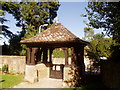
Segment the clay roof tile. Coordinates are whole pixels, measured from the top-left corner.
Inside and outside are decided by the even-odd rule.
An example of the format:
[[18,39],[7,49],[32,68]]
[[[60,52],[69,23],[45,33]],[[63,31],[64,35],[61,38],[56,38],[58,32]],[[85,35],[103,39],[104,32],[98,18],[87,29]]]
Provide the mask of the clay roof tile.
[[22,40],[21,39],[20,43],[34,43],[49,42],[60,42],[75,41],[76,40],[82,42],[80,43],[85,42],[87,41],[84,41],[76,36],[72,33],[65,27],[60,23],[56,23],[51,26],[51,27],[40,33],[39,33],[36,35],[28,39]]

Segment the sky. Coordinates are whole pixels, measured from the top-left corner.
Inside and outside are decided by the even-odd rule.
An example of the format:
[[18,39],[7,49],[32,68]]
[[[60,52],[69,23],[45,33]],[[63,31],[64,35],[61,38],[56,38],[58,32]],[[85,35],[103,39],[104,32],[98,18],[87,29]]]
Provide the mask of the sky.
[[[83,20],[87,20],[87,18],[82,17],[79,15],[84,14],[86,13],[85,8],[86,6],[87,8],[87,2],[60,2],[60,6],[57,15],[58,13],[57,17],[59,18],[59,23],[63,23],[61,24],[63,25],[74,34],[80,38],[84,37],[84,27],[86,27],[85,22],[84,24]],[[10,27],[9,30],[10,30],[14,33],[17,33],[17,31],[22,30],[20,28],[16,27],[15,22],[16,24],[16,21],[12,15],[8,14],[7,15],[6,13],[5,18],[9,20],[9,21],[5,23],[6,25]],[[100,31],[96,31],[97,33]]]
[[61,5],[59,9],[58,14],[59,22],[61,23],[69,30],[77,36],[81,38],[84,36],[84,31],[85,23],[84,25],[83,20],[84,20],[88,19],[80,16],[81,14],[85,14],[86,13],[85,10],[86,5],[87,7],[87,2],[62,2],[60,3]]

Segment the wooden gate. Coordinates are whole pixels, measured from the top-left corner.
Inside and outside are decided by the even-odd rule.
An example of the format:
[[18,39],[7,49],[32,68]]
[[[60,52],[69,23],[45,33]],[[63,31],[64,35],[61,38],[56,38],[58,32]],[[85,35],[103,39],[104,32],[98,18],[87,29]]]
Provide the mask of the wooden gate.
[[50,78],[63,79],[63,73],[64,65],[62,64],[53,64],[51,68],[50,66]]

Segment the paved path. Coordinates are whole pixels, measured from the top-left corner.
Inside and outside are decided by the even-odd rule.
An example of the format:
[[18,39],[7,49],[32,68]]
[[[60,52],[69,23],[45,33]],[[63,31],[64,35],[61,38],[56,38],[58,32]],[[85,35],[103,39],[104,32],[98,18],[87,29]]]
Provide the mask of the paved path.
[[62,80],[60,79],[56,79],[46,78],[48,79],[44,78],[40,81],[32,84],[27,82],[23,82],[13,87],[14,88],[62,88],[63,87],[62,84]]

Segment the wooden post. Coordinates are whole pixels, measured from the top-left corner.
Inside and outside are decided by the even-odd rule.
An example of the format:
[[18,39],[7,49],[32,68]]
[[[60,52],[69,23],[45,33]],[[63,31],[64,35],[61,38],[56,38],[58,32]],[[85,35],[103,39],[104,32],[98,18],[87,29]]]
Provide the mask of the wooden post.
[[40,60],[40,49],[39,46],[36,50],[35,57],[36,55],[36,61],[34,62],[38,63]]
[[64,49],[65,55],[65,65],[68,65],[68,48],[66,48]]
[[79,66],[83,69],[81,69],[81,73],[83,77],[83,84],[85,81],[85,70],[84,57],[84,47],[83,45],[80,49],[80,59],[81,57],[80,61],[81,65]]
[[30,59],[32,58],[30,58],[31,54],[30,56],[31,52],[31,51],[29,47],[27,48],[27,52],[26,61],[27,65],[29,65],[31,61]]
[[74,49],[75,48],[71,47],[71,65],[73,65],[75,60]]
[[49,62],[52,63],[52,55],[53,49],[50,48],[49,51]]
[[32,48],[31,59],[31,65],[35,65],[35,56],[36,48]]
[[84,46],[80,46],[78,47],[74,47],[74,52],[76,56],[75,64],[78,68],[78,71],[79,75],[81,78],[79,81],[81,85],[85,84],[85,71],[84,58]]
[[47,58],[48,53],[47,50],[49,50],[45,48],[43,51],[43,62],[46,63],[47,63],[47,62],[48,56]]
[[40,62],[42,62],[43,58],[42,59],[43,48],[41,48],[39,53],[40,59],[39,58]]

